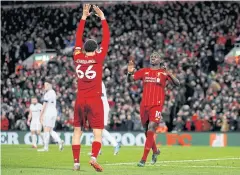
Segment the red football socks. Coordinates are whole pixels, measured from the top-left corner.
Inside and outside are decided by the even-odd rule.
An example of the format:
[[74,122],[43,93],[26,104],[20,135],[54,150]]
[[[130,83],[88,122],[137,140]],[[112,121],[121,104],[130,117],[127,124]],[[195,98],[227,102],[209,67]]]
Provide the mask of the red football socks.
[[92,157],[98,158],[97,157],[101,148],[101,143],[96,141],[95,140],[92,144]]
[[79,145],[72,145],[72,150],[74,161],[74,163],[79,163],[80,155],[80,150],[81,146]]
[[[154,154],[155,153],[157,152],[157,148],[155,139],[154,138],[152,149]],[[147,139],[147,132],[145,132],[145,135]]]
[[144,151],[143,155],[142,160],[146,161],[147,157],[149,153],[150,149],[152,149],[154,141],[154,132],[152,131],[147,131],[147,138],[145,144]]

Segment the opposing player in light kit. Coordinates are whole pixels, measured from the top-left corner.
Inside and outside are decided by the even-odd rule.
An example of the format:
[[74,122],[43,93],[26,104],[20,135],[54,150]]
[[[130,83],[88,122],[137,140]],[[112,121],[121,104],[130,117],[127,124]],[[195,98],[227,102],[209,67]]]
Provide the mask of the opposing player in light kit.
[[172,81],[175,85],[179,86],[180,84],[179,80],[171,73],[167,71],[165,67],[161,67],[161,58],[159,53],[155,52],[150,55],[150,68],[143,68],[139,70],[134,73],[135,69],[134,67],[134,63],[131,59],[128,65],[128,79],[130,82],[131,77],[135,80],[143,80],[143,94],[141,103],[140,108],[141,121],[143,125],[146,130],[145,135],[146,135],[146,139],[143,156],[141,160],[137,165],[141,167],[145,166],[145,163],[150,150],[151,148],[153,151],[152,160],[151,164],[155,164],[157,160],[157,156],[160,154],[160,150],[156,148],[156,144],[154,140],[154,136],[158,123],[161,121],[162,117],[161,115],[164,104],[165,96],[165,89],[167,80]]
[[[104,126],[107,126],[109,114],[110,109],[109,104],[107,98],[106,89],[104,84],[102,81],[102,98],[104,109]],[[104,138],[111,143],[111,144],[114,148],[114,155],[117,155],[120,149],[120,145],[121,144],[117,143],[116,139],[112,136],[111,135],[105,128],[103,131],[103,138]]]
[[[102,97],[101,97],[102,99],[104,111],[104,124],[105,128],[107,126],[109,114],[110,108],[107,97],[106,90],[104,83],[102,81]],[[102,136],[105,139],[111,143],[111,144],[114,148],[114,155],[117,155],[120,149],[121,144],[120,146],[119,142],[118,144],[115,138],[105,129],[103,129]],[[101,149],[99,153],[100,155],[101,153]],[[91,153],[88,154],[91,155]]]
[[61,140],[59,136],[53,129],[55,126],[56,118],[57,118],[56,99],[56,94],[54,90],[52,88],[52,84],[49,82],[45,81],[44,86],[44,88],[46,92],[44,96],[44,100],[43,107],[42,112],[41,110],[40,120],[43,126],[44,130],[44,148],[37,150],[41,152],[48,151],[49,149],[49,143],[50,135],[52,136],[55,141],[59,144],[59,150],[62,151],[63,149],[63,140]]
[[32,140],[32,148],[37,148],[37,135],[41,137],[43,141],[43,136],[41,134],[42,126],[40,122],[40,116],[42,109],[42,104],[38,103],[38,101],[36,97],[32,97],[31,102],[30,108],[29,111],[28,120],[27,124],[30,125],[31,136]]
[[97,6],[93,6],[94,12],[95,10],[97,16],[101,18],[102,27],[103,33],[102,42],[100,48],[95,40],[91,39],[87,40],[83,45],[82,39],[85,23],[86,18],[91,15],[90,11],[91,5],[85,4],[83,7],[83,14],[76,32],[76,41],[74,53],[74,60],[76,72],[78,80],[78,88],[77,95],[74,112],[74,131],[72,141],[72,149],[74,161],[74,165],[73,170],[79,170],[80,168],[79,158],[80,154],[80,138],[82,134],[82,129],[86,124],[87,120],[93,131],[94,136],[94,140],[92,144],[92,152],[91,159],[89,163],[96,171],[103,171],[103,168],[98,164],[97,160],[98,154],[101,148],[102,136],[102,131],[104,128],[104,118],[103,103],[101,99],[102,91],[102,69],[105,57],[107,53],[110,40],[110,34],[108,25],[104,15],[102,11]]

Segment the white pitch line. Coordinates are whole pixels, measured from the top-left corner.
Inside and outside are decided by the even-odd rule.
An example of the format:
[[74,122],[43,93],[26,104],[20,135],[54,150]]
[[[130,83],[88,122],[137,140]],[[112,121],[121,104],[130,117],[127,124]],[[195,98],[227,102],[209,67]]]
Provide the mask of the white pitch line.
[[[240,167],[226,166],[201,166],[203,165],[198,166],[194,165],[196,166],[192,165],[188,166],[190,165],[185,166],[181,166],[177,165],[177,167],[190,168],[225,168],[236,169],[240,169]],[[168,165],[164,164],[166,165],[162,164],[164,165],[156,165],[159,166],[167,166],[165,167],[174,166],[172,165]]]
[[[217,161],[232,160],[240,160],[240,157],[236,158],[219,158],[205,159],[201,159],[185,160],[177,160],[163,161],[156,162],[161,164],[164,163],[175,163],[190,162],[202,162],[213,161]],[[104,164],[107,165],[115,166],[122,165],[130,165],[139,163],[137,162],[127,162],[125,163],[118,163]]]

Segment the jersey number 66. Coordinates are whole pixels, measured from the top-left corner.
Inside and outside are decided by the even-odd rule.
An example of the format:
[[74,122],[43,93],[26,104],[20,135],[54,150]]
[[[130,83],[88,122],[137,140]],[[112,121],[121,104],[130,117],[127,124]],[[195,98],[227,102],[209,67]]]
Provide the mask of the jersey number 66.
[[94,79],[96,76],[96,72],[93,70],[91,70],[93,66],[94,65],[90,65],[85,72],[84,74],[84,72],[80,70],[81,65],[78,65],[76,68],[76,72],[79,79],[85,78],[84,77],[84,76],[88,79]]

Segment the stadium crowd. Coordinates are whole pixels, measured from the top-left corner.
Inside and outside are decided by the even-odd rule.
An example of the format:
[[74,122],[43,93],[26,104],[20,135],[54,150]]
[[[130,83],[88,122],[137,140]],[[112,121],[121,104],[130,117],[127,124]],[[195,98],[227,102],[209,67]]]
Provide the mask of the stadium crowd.
[[[186,3],[174,2],[167,3],[151,3],[107,4],[103,6],[111,32],[111,42],[109,52],[104,67],[103,80],[106,86],[109,103],[111,107],[111,112],[109,120],[109,129],[135,131],[142,130],[139,112],[139,107],[142,89],[141,82],[131,83],[126,83],[127,64],[129,59],[134,58],[137,68],[148,66],[149,56],[155,49],[162,54],[164,64],[177,75],[182,85],[177,88],[169,85],[166,91],[166,98],[163,115],[164,119],[160,126],[167,124],[169,131],[231,131],[240,130],[240,65],[231,65],[224,63],[224,57],[232,48],[236,38],[240,33],[240,8],[239,3],[227,2],[190,2]],[[2,129],[12,129],[27,130],[27,119],[31,96],[37,96],[40,102],[43,95],[43,82],[46,77],[51,78],[58,97],[58,116],[56,128],[63,130],[72,130],[73,116],[73,109],[76,90],[75,70],[71,56],[65,54],[64,49],[74,46],[76,28],[82,13],[79,7],[46,7],[2,9],[2,37],[1,54],[2,60],[1,89],[1,119]],[[55,49],[58,55],[46,65],[30,68],[22,66],[22,61],[35,52],[43,52],[47,49]],[[90,17],[86,22],[85,37],[94,37],[101,43],[101,25],[96,17]],[[22,67],[19,71],[14,71],[17,65]]]

